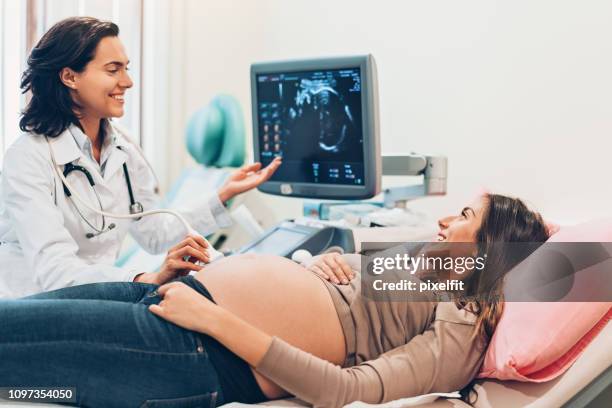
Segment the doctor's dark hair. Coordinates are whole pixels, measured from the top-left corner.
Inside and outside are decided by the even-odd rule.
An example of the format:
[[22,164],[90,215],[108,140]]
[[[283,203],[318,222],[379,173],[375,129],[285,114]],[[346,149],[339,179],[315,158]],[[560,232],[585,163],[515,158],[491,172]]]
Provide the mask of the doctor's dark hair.
[[95,55],[95,51],[102,38],[119,35],[119,27],[111,22],[102,21],[91,17],[71,17],[58,22],[47,31],[32,50],[27,61],[27,68],[22,75],[21,86],[22,94],[31,91],[31,99],[23,112],[19,123],[21,131],[27,131],[51,137],[57,137],[71,124],[78,124],[78,117],[73,111],[80,106],[72,99],[68,88],[61,82],[60,77],[61,70],[67,67],[77,72],[82,72]]

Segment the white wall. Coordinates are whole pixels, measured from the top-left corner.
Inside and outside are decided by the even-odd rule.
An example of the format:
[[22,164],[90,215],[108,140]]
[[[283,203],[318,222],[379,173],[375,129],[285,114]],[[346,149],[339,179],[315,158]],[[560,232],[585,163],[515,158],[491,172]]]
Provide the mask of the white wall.
[[25,1],[5,0],[0,0],[0,166],[2,162],[3,151],[11,144],[18,134],[19,112],[25,99],[21,93],[20,86],[20,78],[25,58]]
[[[441,152],[449,157],[449,197],[431,198],[413,203],[416,208],[429,208],[435,213],[454,207],[482,186],[525,198],[549,218],[569,222],[612,215],[612,40],[612,3],[608,1],[483,1],[261,0],[188,0],[173,3],[180,22],[175,24],[184,62],[177,60],[175,70],[183,109],[175,114],[177,144],[189,114],[220,92],[232,93],[241,100],[250,126],[249,64],[254,61],[364,53],[372,53],[378,62],[383,151]],[[300,207],[298,200],[265,196],[266,202],[286,207],[285,216],[295,216]],[[175,173],[188,158],[173,156]]]

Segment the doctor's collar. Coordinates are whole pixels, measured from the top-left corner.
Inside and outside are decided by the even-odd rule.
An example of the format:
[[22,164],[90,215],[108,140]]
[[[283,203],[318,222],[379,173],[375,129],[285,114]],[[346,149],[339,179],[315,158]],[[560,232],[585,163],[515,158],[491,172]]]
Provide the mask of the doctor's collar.
[[55,160],[58,165],[63,165],[71,162],[79,158],[82,154],[71,131],[73,127],[78,129],[75,125],[71,125],[57,137],[47,139],[47,140],[53,150]]
[[79,126],[73,123],[69,128],[71,134],[78,147],[82,151],[86,151],[91,144],[90,139],[87,137]]
[[[102,131],[103,139],[103,146],[106,147],[110,145],[118,144],[118,138],[116,133],[113,127],[108,119],[101,119],[101,125],[100,130]],[[68,127],[70,131],[78,145],[81,150],[85,150],[91,143],[90,139],[84,132],[81,127],[77,124],[72,124]]]
[[[78,126],[72,124],[63,132],[57,137],[48,139],[50,144],[52,145],[57,164],[62,165],[72,162],[80,158],[84,151],[82,148],[89,139]],[[106,138],[112,147],[122,147],[127,145],[127,142],[123,139],[109,122],[105,120],[106,131],[107,129]]]
[[107,139],[111,144],[112,146],[119,147],[124,147],[128,145],[127,141],[122,138],[120,134],[115,128],[112,124],[110,119],[103,119],[103,125],[101,125],[105,127],[106,142]]
[[[102,144],[103,150],[104,150],[110,147],[124,147],[126,143],[112,125],[109,119],[103,119],[101,125],[104,134],[104,138]],[[78,148],[83,152],[88,152],[91,148],[91,140],[78,125],[73,124],[69,126],[69,130],[78,146]]]

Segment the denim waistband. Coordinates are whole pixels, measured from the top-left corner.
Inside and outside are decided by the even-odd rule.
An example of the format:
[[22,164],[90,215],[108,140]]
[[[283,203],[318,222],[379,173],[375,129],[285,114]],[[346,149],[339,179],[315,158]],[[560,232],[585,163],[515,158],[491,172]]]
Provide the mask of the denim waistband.
[[173,282],[176,281],[181,282],[189,286],[205,297],[211,301],[216,304],[216,303],[212,296],[206,287],[192,275],[187,275],[174,279]]
[[[258,403],[267,400],[256,381],[249,365],[212,337],[199,333],[195,334],[200,335],[212,363],[215,367],[220,381],[223,398],[223,403],[237,402],[248,403]],[[214,303],[216,303],[211,294],[205,286],[192,275],[188,275],[172,280],[181,282],[189,286]]]
[[[200,294],[216,304],[216,303],[212,296],[205,286],[191,275],[187,275],[182,277],[176,278],[169,282],[181,282],[185,284],[195,290]],[[159,303],[162,299],[160,296],[156,286],[150,284],[150,288],[148,291],[139,302],[146,305],[155,304]]]

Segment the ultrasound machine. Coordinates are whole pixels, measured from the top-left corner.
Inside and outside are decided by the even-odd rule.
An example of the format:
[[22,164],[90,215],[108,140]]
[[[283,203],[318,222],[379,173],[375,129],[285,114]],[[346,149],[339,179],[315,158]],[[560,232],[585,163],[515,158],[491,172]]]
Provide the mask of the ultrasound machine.
[[[338,200],[359,200],[371,198],[381,193],[381,175],[423,175],[423,183],[415,186],[386,189],[383,194],[385,207],[404,206],[407,200],[421,196],[446,194],[446,158],[441,156],[401,155],[382,157],[380,150],[379,111],[376,65],[372,55],[259,63],[251,65],[251,85],[254,159],[264,166],[280,155],[284,163],[269,180],[258,188],[265,193],[290,197]],[[356,248],[352,229],[313,223],[298,223],[294,221],[285,221],[269,230],[262,236],[239,250],[238,253],[271,253],[289,257],[300,249],[316,254],[336,245],[347,252],[354,252]]]

